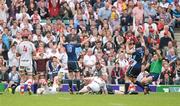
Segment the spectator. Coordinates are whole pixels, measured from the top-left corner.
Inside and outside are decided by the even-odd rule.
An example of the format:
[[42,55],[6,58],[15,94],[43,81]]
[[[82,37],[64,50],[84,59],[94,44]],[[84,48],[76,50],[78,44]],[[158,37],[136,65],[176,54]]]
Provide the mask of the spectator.
[[31,16],[32,16],[36,8],[34,3],[30,3],[28,9],[27,13]]
[[15,55],[17,54],[16,45],[18,45],[14,43],[13,45],[12,43],[10,50],[8,52],[8,61],[9,59],[8,64],[10,68],[10,70],[13,66],[18,67],[19,67],[19,58]]
[[168,42],[173,40],[169,37],[171,36],[168,36],[168,33],[164,33],[164,36],[160,38],[160,49],[162,49],[167,46],[168,46]]
[[17,67],[16,66],[12,66],[11,72],[9,74],[9,78],[8,76],[9,80],[9,85],[8,86],[12,88],[12,94],[15,94],[15,90],[16,88],[20,83],[20,75],[17,70]]
[[145,22],[144,25],[144,31],[145,31],[144,35],[148,37],[152,35],[151,34],[157,33],[158,30],[157,27],[156,23],[154,23],[152,18],[148,18],[148,22]]
[[64,2],[62,5],[61,3],[60,14],[61,19],[72,19],[73,18],[73,14],[72,11],[67,2]]
[[47,67],[46,65],[47,69],[48,78],[52,83],[54,79],[54,78],[59,75],[58,74],[58,73],[60,69],[62,64],[61,63],[57,57],[55,56],[51,58],[52,59],[47,62]]
[[18,22],[17,21],[13,21],[13,25],[10,27],[11,35],[12,37],[16,37],[17,32],[20,32],[20,27],[19,29]]
[[4,45],[5,46],[3,51],[2,54],[5,60],[8,60],[8,52],[10,48],[11,43],[10,45],[11,41],[9,33],[9,29],[6,27],[5,26],[4,31],[2,35],[2,41]]
[[0,82],[2,82],[7,83],[8,81],[8,73],[5,61],[4,61],[3,57],[0,57]]
[[134,8],[132,12],[132,14],[135,18],[135,25],[139,25],[143,23],[143,21],[144,9],[143,9],[141,1],[138,1],[137,3],[137,7]]
[[176,61],[175,75],[175,79],[174,80],[175,84],[178,84],[179,86],[180,82],[180,58],[178,57]]
[[174,16],[176,26],[180,27],[179,26],[180,18],[180,5],[177,5],[175,10],[173,12],[173,18]]
[[102,23],[104,19],[109,20],[111,15],[111,10],[109,8],[109,3],[107,3],[106,2],[105,7],[100,8],[98,13],[99,19]]
[[2,21],[7,22],[8,16],[9,18],[8,13],[8,8],[6,3],[3,2],[5,1],[1,1],[0,4],[0,14],[1,12],[0,16],[0,20],[4,20]]
[[96,59],[95,55],[93,55],[93,52],[91,48],[90,47],[87,51],[87,52],[83,59],[83,64],[85,68],[84,73],[85,77],[86,76],[88,72],[92,77],[93,72],[92,68],[93,70],[95,68],[95,64],[97,60]]
[[34,12],[31,16],[31,17],[33,24],[37,24],[41,22],[41,18],[40,15],[39,15],[37,10],[34,10]]
[[154,2],[149,2],[148,5],[148,7],[143,9],[145,9],[144,13],[145,17],[145,18],[149,18],[150,17],[154,20],[156,16],[156,14],[157,14],[155,9],[152,7],[153,3]]
[[165,70],[162,70],[160,77],[160,84],[168,85],[172,85],[173,84],[174,74],[173,72],[168,65],[169,64],[164,64],[163,68],[164,67],[163,69]]
[[103,4],[102,0],[95,0],[97,1],[93,4],[95,5],[91,5],[93,6],[93,10],[96,11],[96,10],[101,8],[104,7],[104,2]]
[[164,8],[168,8],[169,4],[167,1],[168,0],[162,0],[162,2],[160,2],[160,6]]
[[38,13],[41,17],[43,19],[47,19],[45,18],[49,17],[49,13],[48,9],[45,5],[45,2],[41,1],[40,4],[39,8],[38,9]]
[[120,68],[118,63],[115,63],[115,66],[111,72],[112,84],[124,84],[125,82],[124,76],[125,78],[125,74],[122,69],[123,68]]
[[[57,17],[59,15],[60,9],[60,0],[51,0],[47,1],[49,2],[49,13],[51,17]],[[43,2],[45,1],[40,1]]]

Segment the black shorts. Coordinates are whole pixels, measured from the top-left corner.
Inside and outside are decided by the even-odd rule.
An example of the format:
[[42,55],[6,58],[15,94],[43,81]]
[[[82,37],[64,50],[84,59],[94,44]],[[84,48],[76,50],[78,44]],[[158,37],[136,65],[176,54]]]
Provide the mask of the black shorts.
[[79,70],[78,62],[76,61],[68,61],[68,68],[69,72],[78,72]]
[[141,64],[135,64],[135,65],[129,68],[126,74],[127,74],[128,78],[129,77],[137,78],[137,77],[141,72]]

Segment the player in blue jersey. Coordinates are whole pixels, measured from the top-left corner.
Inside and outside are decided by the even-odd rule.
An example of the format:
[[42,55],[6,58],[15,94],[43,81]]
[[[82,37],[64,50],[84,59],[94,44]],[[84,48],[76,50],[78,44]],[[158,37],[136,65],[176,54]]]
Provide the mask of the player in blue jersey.
[[129,61],[129,65],[130,64],[126,74],[126,79],[125,88],[125,92],[123,93],[127,94],[129,93],[128,90],[130,83],[126,81],[130,81],[129,80],[133,83],[138,85],[139,86],[143,89],[144,89],[144,87],[140,82],[136,80],[137,76],[139,75],[141,71],[142,61],[144,56],[145,48],[144,38],[142,36],[140,39],[140,43],[139,41],[135,46],[135,49],[133,50],[128,50],[129,48],[128,49],[127,47],[127,52],[132,55],[132,57]]
[[[64,46],[66,50],[66,52],[68,56],[68,64],[69,78],[69,82],[68,80],[69,84],[69,90],[70,94],[73,94],[73,90],[72,88],[73,80],[76,84],[77,86],[77,90],[78,92],[81,88],[80,87],[80,75],[78,63],[78,59],[75,51],[77,47],[81,47],[81,45],[82,45],[90,40],[91,37],[89,37],[89,38],[81,43],[74,42],[73,39],[68,41],[68,43],[63,43]],[[63,42],[62,40],[61,42]]]

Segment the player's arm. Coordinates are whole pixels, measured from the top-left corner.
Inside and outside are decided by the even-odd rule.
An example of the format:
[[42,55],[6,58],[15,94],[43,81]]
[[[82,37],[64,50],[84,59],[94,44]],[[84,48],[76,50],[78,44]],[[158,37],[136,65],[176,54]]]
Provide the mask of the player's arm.
[[81,45],[83,45],[87,42],[89,42],[92,37],[91,35],[90,37],[82,42]]
[[83,79],[85,85],[87,85],[91,83],[93,79],[93,77],[87,77]]
[[162,61],[161,51],[160,50],[156,50],[157,55],[160,61],[161,59]]
[[129,42],[127,40],[126,45],[126,50],[127,54],[132,54],[136,51],[133,49],[130,50],[129,46]]
[[36,49],[33,43],[31,44],[32,46],[32,55],[35,56],[36,56]]
[[146,49],[146,47],[144,39],[144,34],[141,34],[140,38],[141,46],[145,47]]
[[17,45],[16,50],[17,51],[16,54],[17,57],[20,57],[19,49],[19,45]]

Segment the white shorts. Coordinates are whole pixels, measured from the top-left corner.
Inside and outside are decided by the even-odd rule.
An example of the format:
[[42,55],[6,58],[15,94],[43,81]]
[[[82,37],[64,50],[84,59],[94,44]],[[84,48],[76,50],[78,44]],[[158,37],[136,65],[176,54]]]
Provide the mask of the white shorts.
[[37,94],[40,94],[38,95],[43,94],[45,93],[45,89],[43,88],[38,88],[37,90]]
[[92,82],[86,86],[90,87],[93,92],[99,92],[100,91],[100,87],[99,84],[93,81],[94,82]]
[[49,92],[47,93],[52,94],[56,94],[57,92],[55,87],[49,87],[48,90]]
[[26,71],[28,73],[32,73],[33,72],[33,68],[32,64],[33,64],[31,60],[20,60],[19,70],[22,71]]

